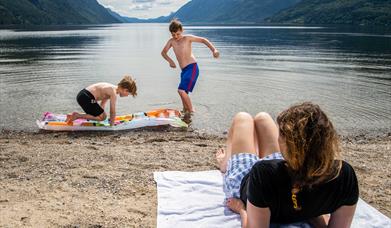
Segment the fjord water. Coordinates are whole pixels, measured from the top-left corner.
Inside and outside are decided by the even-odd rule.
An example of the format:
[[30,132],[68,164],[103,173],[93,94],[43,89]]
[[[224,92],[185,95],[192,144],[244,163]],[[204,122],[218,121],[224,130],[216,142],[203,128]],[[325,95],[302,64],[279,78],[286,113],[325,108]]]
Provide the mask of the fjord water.
[[[281,111],[292,104],[304,101],[310,101],[320,104],[330,116],[342,134],[353,134],[361,132],[382,133],[389,132],[391,127],[391,32],[383,29],[369,29],[352,27],[236,26],[191,26],[186,28],[187,33],[206,37],[214,43],[221,53],[221,59],[213,59],[211,52],[201,44],[193,44],[194,53],[198,60],[201,74],[191,97],[197,111],[193,118],[193,127],[213,133],[220,133],[227,129],[234,114],[240,110],[255,114],[260,111],[268,111],[274,118]],[[161,50],[170,35],[165,24],[117,24],[100,26],[56,27],[25,29],[0,29],[0,129],[36,131],[35,121],[45,112],[66,113],[80,109],[75,99],[77,92],[91,83],[104,81],[116,84],[126,73],[136,78],[139,92],[138,98],[119,98],[117,115],[164,107],[181,109],[181,104],[177,91],[179,81],[180,69],[171,69],[160,55]]]

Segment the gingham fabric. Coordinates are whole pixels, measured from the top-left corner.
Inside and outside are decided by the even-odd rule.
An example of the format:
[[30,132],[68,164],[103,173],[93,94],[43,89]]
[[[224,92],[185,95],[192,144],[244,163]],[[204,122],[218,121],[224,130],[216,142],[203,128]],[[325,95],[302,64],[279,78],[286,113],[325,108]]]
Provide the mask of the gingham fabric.
[[227,166],[227,170],[224,176],[224,181],[223,185],[224,187],[224,191],[226,194],[226,198],[230,198],[234,197],[236,198],[240,198],[240,188],[241,182],[245,175],[249,173],[253,165],[257,162],[261,160],[272,160],[279,159],[279,160],[283,159],[281,152],[277,152],[260,159],[257,155],[249,153],[241,153],[233,155],[229,160]]

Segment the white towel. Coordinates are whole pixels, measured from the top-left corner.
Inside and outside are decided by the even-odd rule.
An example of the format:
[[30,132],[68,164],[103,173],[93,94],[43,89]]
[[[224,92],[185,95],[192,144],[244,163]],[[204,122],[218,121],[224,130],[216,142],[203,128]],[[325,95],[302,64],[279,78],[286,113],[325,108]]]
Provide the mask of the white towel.
[[[157,227],[160,228],[182,227],[186,228],[199,227],[206,227],[210,228],[217,227],[236,228],[241,227],[240,216],[234,213],[227,208],[224,203],[225,195],[223,191],[223,179],[221,173],[216,170],[211,171],[193,172],[181,172],[177,171],[157,172],[154,173],[154,178],[157,184],[158,202]],[[359,228],[363,227],[370,228],[387,228],[391,227],[391,220],[387,217],[360,199],[357,207],[352,226],[354,228]],[[308,227],[308,224],[301,223],[283,226],[284,227]]]

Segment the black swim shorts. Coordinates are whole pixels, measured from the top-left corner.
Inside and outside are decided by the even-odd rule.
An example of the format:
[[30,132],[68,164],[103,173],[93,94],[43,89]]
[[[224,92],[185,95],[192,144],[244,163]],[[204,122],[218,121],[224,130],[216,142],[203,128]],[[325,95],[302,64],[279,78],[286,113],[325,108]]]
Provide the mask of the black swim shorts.
[[82,108],[86,114],[89,114],[96,117],[97,116],[101,115],[104,111],[104,110],[97,102],[93,94],[87,90],[85,88],[78,93],[77,98],[76,98],[78,103]]

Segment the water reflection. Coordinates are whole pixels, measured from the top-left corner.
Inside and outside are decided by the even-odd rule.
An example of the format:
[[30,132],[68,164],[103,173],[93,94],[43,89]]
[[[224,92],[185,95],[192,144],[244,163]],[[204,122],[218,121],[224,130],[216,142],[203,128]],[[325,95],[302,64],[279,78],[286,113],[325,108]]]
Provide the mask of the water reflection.
[[[191,96],[197,112],[191,119],[194,128],[205,129],[217,133],[223,132],[229,126],[232,116],[239,111],[246,111],[254,114],[260,111],[267,111],[274,115],[290,105],[301,101],[308,100],[321,104],[335,121],[338,129],[347,132],[366,130],[371,131],[388,131],[391,126],[391,61],[390,32],[381,28],[377,29],[320,27],[233,26],[227,27],[204,26],[186,27],[186,31],[195,35],[204,36],[214,42],[221,52],[221,58],[217,60],[213,59],[209,50],[202,45],[194,44],[194,50],[199,62],[201,73],[194,92]],[[73,96],[82,88],[97,81],[106,81],[115,84],[127,72],[136,78],[140,92],[137,99],[119,99],[119,113],[127,113],[163,107],[181,108],[176,91],[180,70],[172,70],[160,56],[160,51],[169,37],[166,25],[148,24],[120,25],[37,31],[15,30],[0,30],[0,71],[1,119],[0,128],[35,129],[34,121],[43,111],[69,112],[78,108]]]

